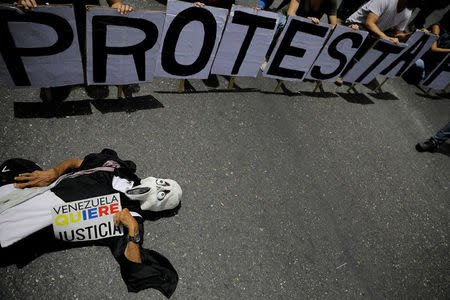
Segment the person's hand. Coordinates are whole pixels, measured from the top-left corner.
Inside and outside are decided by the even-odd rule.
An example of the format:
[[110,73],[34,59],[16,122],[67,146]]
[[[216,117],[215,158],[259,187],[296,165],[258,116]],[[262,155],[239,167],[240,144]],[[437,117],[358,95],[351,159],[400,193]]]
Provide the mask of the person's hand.
[[27,11],[29,9],[34,10],[35,7],[37,7],[35,0],[20,0],[16,2],[14,2],[14,6],[18,6],[20,5],[24,7]]
[[138,224],[127,208],[125,208],[119,212],[118,213],[113,215],[113,218],[114,224],[117,228],[121,222],[124,226],[128,228],[129,234],[131,236],[135,235],[138,231]]
[[394,37],[386,37],[386,39],[392,41],[397,44],[399,44],[399,39]]
[[122,15],[127,15],[127,13],[132,11],[133,10],[132,6],[128,5],[125,5],[120,2],[118,2],[111,5],[111,8],[117,9],[117,12],[121,14]]
[[348,26],[350,28],[355,30],[359,30],[359,26],[356,24],[352,24]]
[[312,17],[308,17],[308,19],[312,21],[313,23],[318,24],[320,23],[320,20],[316,18]]
[[253,7],[254,10],[261,10],[261,8],[257,6]]
[[195,2],[193,3],[197,6],[201,6],[199,7],[205,6],[205,4],[201,2]]
[[421,31],[427,34],[430,34],[431,32],[425,28],[423,28],[419,30],[421,30]]
[[13,179],[17,181],[27,181],[23,183],[15,183],[13,187],[20,188],[28,188],[32,187],[34,188],[47,186],[49,185],[58,178],[58,173],[53,169],[43,171],[35,171],[31,173],[23,173]]

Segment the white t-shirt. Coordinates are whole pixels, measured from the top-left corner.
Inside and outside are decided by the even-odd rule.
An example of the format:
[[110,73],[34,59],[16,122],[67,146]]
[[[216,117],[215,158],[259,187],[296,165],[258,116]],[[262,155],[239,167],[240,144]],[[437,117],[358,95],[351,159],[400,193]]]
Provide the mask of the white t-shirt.
[[379,17],[376,24],[380,30],[384,32],[386,30],[391,28],[395,28],[403,31],[405,28],[411,15],[412,11],[408,8],[404,8],[401,12],[397,12],[397,8],[398,0],[371,0],[365,4],[358,10],[352,14],[348,19],[347,17],[346,23],[355,24],[365,24],[368,14],[371,12]]

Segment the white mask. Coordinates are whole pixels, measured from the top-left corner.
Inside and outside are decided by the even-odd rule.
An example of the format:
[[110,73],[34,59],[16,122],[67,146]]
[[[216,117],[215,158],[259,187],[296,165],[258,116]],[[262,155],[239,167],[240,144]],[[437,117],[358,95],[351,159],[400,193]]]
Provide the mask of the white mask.
[[159,211],[171,209],[177,207],[181,200],[182,194],[181,188],[176,181],[169,179],[162,179],[150,177],[141,180],[141,184],[126,191],[126,195],[132,200],[140,201],[141,210]]

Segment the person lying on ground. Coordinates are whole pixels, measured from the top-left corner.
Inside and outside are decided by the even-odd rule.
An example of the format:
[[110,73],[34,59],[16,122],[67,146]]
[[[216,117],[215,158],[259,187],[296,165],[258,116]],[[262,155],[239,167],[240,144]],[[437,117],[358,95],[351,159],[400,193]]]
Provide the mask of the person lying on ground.
[[[56,239],[52,227],[52,208],[79,200],[119,193],[122,210],[113,217],[115,225],[124,224],[124,235],[110,237],[88,242],[89,245],[107,246],[120,266],[121,275],[129,291],[134,292],[149,288],[156,288],[169,298],[175,290],[178,279],[177,273],[168,260],[157,252],[143,248],[144,228],[143,224],[146,211],[159,212],[177,209],[181,201],[182,191],[178,183],[174,180],[149,177],[141,180],[136,174],[136,166],[134,162],[121,160],[114,150],[105,149],[98,153],[89,154],[82,160],[76,158],[67,160],[52,169],[43,171],[33,162],[22,159],[9,159],[0,166],[0,229],[1,261],[8,263],[18,263],[27,256],[35,257],[47,251],[63,244],[65,248],[77,247],[77,244],[86,242],[62,242]],[[75,240],[75,232],[71,236],[69,240]],[[23,256],[17,254],[30,253]]]

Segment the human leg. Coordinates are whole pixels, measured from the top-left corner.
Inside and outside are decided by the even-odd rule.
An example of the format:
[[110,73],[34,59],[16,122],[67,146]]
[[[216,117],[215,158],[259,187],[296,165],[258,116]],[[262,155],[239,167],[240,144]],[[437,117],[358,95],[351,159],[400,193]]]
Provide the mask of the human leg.
[[439,145],[443,143],[448,139],[450,138],[450,122],[448,122],[445,126],[436,133],[431,139],[436,143]]
[[433,136],[429,139],[423,142],[416,145],[416,150],[420,152],[433,152],[437,150],[441,144],[445,142],[446,140],[450,138],[450,122],[449,122]]
[[402,76],[402,77],[407,83],[412,84],[418,84],[423,80],[425,79],[425,64],[423,60],[422,59],[418,59]]

